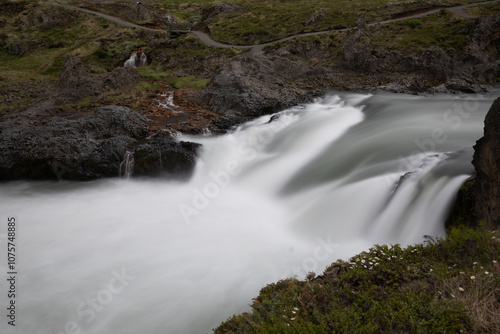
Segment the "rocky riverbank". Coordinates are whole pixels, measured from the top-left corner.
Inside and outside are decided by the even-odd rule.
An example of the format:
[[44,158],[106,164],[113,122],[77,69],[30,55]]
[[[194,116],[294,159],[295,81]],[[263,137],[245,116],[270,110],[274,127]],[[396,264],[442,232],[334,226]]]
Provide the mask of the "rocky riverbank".
[[[117,175],[127,150],[139,149],[144,160],[136,159],[136,175],[154,175],[162,169],[165,174],[186,176],[193,167],[197,145],[176,143],[167,132],[199,133],[208,130],[221,134],[233,126],[259,115],[272,113],[322,95],[329,89],[361,91],[387,91],[405,93],[481,92],[486,90],[500,78],[500,14],[466,20],[444,10],[423,21],[416,21],[409,25],[367,24],[361,17],[353,30],[333,32],[279,42],[247,52],[206,46],[192,36],[173,36],[147,28],[126,36],[125,30],[111,31],[109,26],[96,21],[96,31],[105,30],[108,38],[89,39],[75,46],[83,56],[78,58],[69,51],[61,65],[57,80],[40,80],[37,85],[20,82],[0,86],[5,112],[0,117],[2,155],[0,179],[6,180],[22,178],[55,179],[63,177],[56,169],[64,165],[66,179],[84,180]],[[22,2],[11,1],[3,4],[2,23],[9,33],[1,36],[1,43],[9,55],[6,59],[14,63],[38,52],[43,53],[60,45],[53,38],[49,44],[45,35],[15,35],[31,24],[43,31],[71,27],[85,15],[68,9],[48,5],[39,7]],[[388,36],[399,28],[400,34],[421,34],[418,29],[437,23],[451,26],[460,37],[453,42],[456,48],[448,46],[443,39],[433,46],[404,51],[379,43],[380,36]],[[121,67],[128,55],[112,50],[131,36],[145,41],[140,48],[148,54],[148,68],[144,71]],[[137,4],[119,4],[123,19],[135,13],[134,20],[154,20],[166,16]],[[174,112],[153,106],[156,96],[166,89],[172,91],[173,100],[182,112]],[[216,6],[203,11],[201,26],[209,26],[214,18],[228,12]],[[141,119],[140,132],[129,132],[127,123]],[[62,54],[57,54],[53,64],[40,67],[39,72],[53,71]],[[82,47],[88,43],[98,44],[99,48],[89,55]],[[199,82],[191,78],[200,78],[201,84],[184,85],[185,80]],[[179,161],[168,168],[163,161]],[[87,123],[95,125],[95,129],[87,132]],[[228,6],[236,10],[229,13],[239,13],[240,7]],[[105,71],[99,64],[112,64]],[[26,46],[20,54],[17,46]],[[175,155],[167,158],[169,152]]]

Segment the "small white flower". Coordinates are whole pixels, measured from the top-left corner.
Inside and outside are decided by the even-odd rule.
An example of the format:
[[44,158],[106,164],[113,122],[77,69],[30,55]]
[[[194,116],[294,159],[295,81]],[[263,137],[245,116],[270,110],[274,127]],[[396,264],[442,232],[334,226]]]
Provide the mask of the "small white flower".
[[475,276],[471,276],[470,279],[473,280],[475,279]]
[[295,320],[295,317],[292,318],[290,320],[294,321],[292,320]]
[[292,311],[293,314],[296,314],[296,311]]
[[473,265],[476,265],[477,263],[478,262],[473,262]]
[[495,260],[493,260],[493,263],[496,264],[498,262]]
[[296,311],[298,311],[300,310],[296,307],[292,308]]
[[365,263],[366,262],[363,258],[363,260],[361,260],[361,263]]
[[430,269],[430,272],[433,272],[433,269]]
[[487,271],[485,271],[485,274],[488,275],[490,273]]
[[461,287],[457,288],[459,289],[459,291],[463,292],[465,290]]

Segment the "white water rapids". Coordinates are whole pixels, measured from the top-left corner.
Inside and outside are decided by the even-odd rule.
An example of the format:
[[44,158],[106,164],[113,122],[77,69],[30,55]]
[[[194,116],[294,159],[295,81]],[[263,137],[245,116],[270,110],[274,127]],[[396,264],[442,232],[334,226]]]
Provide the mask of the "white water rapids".
[[[267,284],[295,274],[303,278],[308,271],[319,273],[329,264],[339,258],[345,259],[377,243],[400,243],[405,245],[422,241],[423,235],[442,235],[444,218],[457,189],[472,171],[472,146],[482,135],[484,117],[493,100],[493,94],[466,97],[446,96],[421,97],[385,94],[370,95],[350,94],[333,95],[284,111],[273,118],[265,116],[243,125],[233,132],[222,136],[182,136],[178,139],[200,142],[204,148],[192,179],[186,183],[157,179],[110,179],[84,183],[68,182],[12,182],[0,184],[1,281],[0,290],[0,333],[118,333],[123,334],[206,333],[233,314],[249,310],[251,299]],[[7,325],[6,238],[7,216],[18,220],[17,243],[16,327]]]

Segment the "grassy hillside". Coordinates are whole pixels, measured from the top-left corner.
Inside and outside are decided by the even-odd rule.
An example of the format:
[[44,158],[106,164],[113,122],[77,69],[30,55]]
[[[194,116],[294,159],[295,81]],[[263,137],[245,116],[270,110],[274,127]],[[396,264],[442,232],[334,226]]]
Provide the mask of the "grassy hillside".
[[[384,0],[310,0],[304,1],[282,0],[238,0],[234,1],[194,0],[151,0],[144,3],[148,9],[172,13],[180,23],[193,23],[202,21],[205,10],[216,5],[231,4],[237,5],[229,10],[218,10],[206,27],[216,40],[230,44],[247,45],[263,43],[299,33],[352,27],[360,16],[364,16],[368,22],[377,22],[433,8],[441,8],[458,5],[481,2],[476,0],[430,0],[426,1]],[[118,12],[115,4],[91,4],[90,7],[114,14]],[[84,1],[72,0],[72,4],[89,4]]]

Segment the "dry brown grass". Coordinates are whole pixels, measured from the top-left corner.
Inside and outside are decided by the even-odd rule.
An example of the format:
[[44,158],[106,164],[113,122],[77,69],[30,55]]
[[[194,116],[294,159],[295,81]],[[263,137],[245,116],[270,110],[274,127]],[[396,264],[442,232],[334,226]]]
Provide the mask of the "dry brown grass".
[[494,270],[494,264],[492,267],[468,271],[456,276],[443,281],[443,287],[446,297],[462,303],[469,309],[472,320],[474,332],[479,333],[487,333],[496,334],[500,333],[500,277],[498,273],[498,269]]

